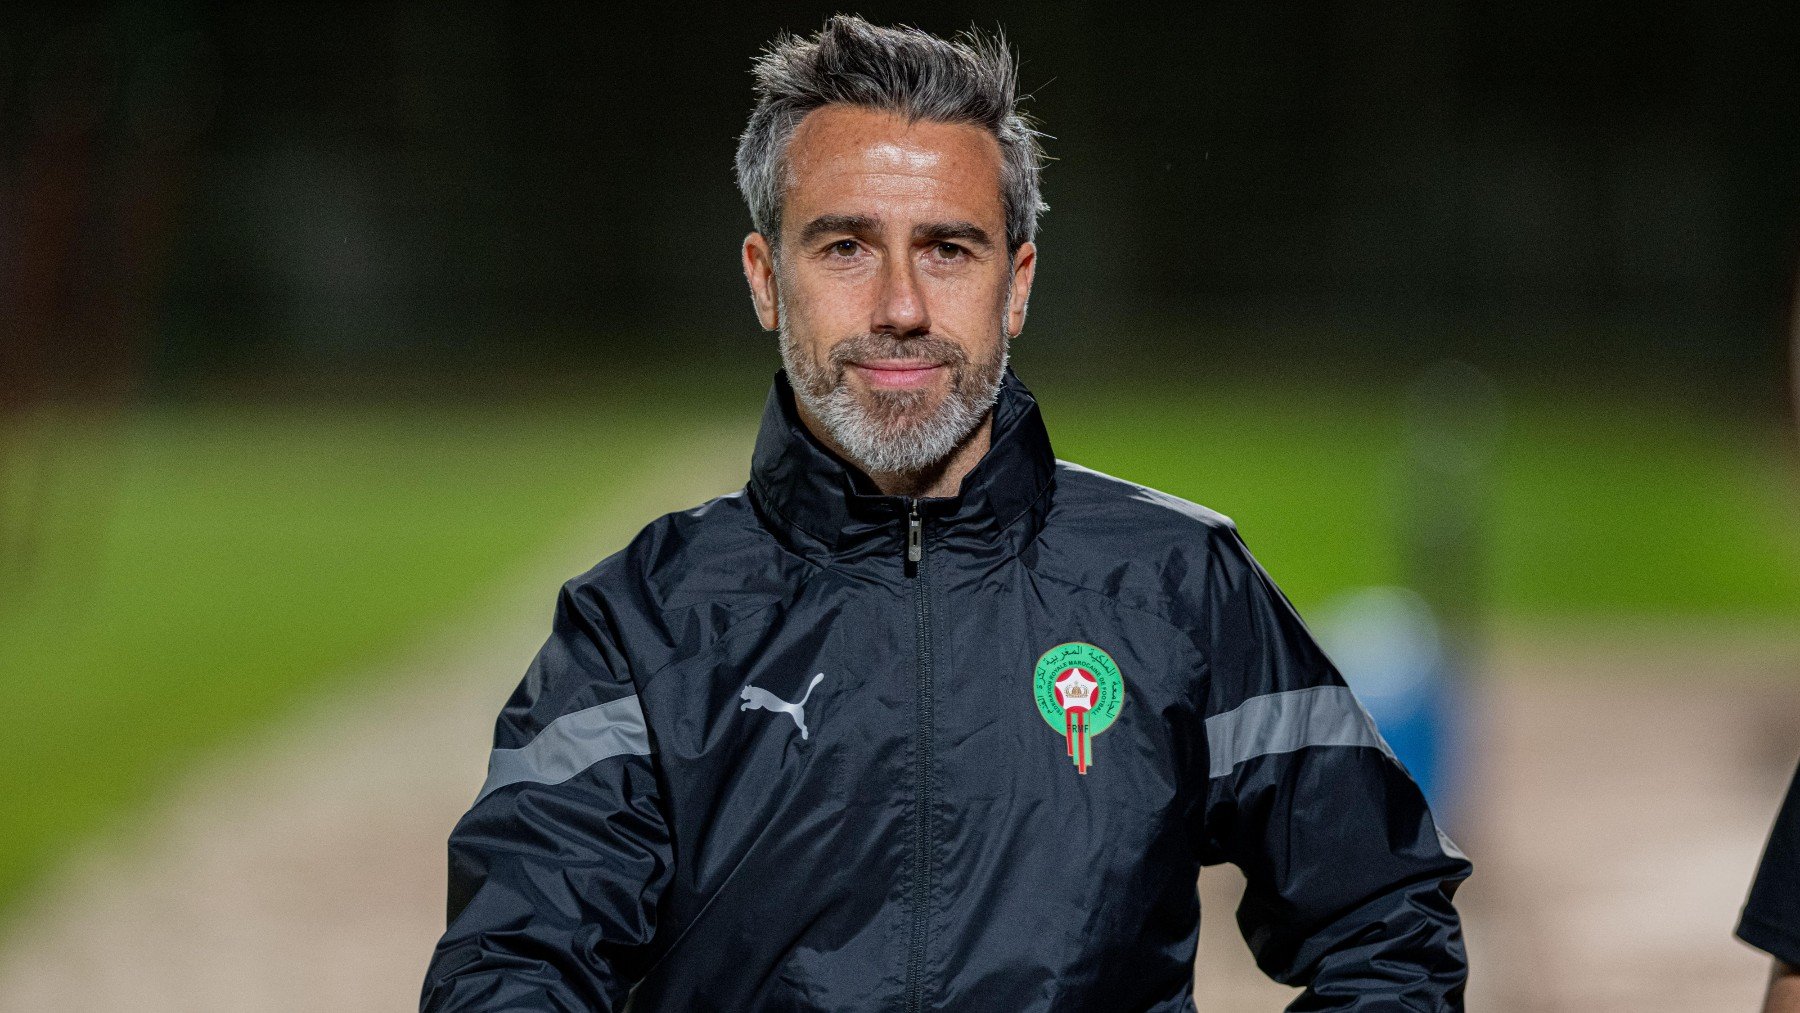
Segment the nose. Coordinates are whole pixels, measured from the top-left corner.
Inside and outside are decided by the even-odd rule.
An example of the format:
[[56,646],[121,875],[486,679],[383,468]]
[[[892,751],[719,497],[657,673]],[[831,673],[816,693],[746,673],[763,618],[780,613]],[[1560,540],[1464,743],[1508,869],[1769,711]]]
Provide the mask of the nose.
[[929,332],[930,322],[924,296],[915,273],[915,267],[910,256],[887,257],[882,270],[880,286],[872,313],[871,330],[900,337],[923,335]]

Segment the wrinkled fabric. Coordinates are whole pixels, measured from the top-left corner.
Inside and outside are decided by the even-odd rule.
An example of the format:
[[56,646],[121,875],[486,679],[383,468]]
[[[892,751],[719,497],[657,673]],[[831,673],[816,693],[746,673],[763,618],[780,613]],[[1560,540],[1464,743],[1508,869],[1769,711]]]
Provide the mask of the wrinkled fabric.
[[[1234,862],[1249,881],[1236,917],[1261,969],[1280,982],[1307,987],[1291,1010],[1460,1010],[1467,962],[1453,895],[1471,865],[1437,827],[1422,796],[1228,518],[1191,502],[1054,457],[1037,401],[1009,367],[994,412],[991,446],[952,498],[886,496],[801,424],[785,373],[774,375],[745,488],[651,521],[630,543],[561,588],[550,636],[496,722],[496,777],[450,835],[448,923],[423,983],[423,1010],[1190,1011],[1199,911],[1195,882],[1203,864]],[[1085,773],[1071,755],[1075,738],[1040,710],[1034,689],[1038,659],[1066,644],[1092,645],[1115,663],[1124,696],[1110,725],[1084,742]],[[552,760],[517,761],[553,721],[578,713],[583,734],[557,739]],[[909,513],[919,513],[920,559],[908,561]],[[610,715],[645,727],[598,727]]]

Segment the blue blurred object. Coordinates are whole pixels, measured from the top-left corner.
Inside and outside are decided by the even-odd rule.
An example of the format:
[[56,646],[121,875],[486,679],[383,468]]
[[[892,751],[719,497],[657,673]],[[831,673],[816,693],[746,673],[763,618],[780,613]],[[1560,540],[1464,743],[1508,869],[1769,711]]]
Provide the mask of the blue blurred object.
[[1421,595],[1403,587],[1365,587],[1344,593],[1319,610],[1314,635],[1371,716],[1395,754],[1419,784],[1441,825],[1448,827],[1455,822],[1461,799],[1460,769],[1465,737],[1462,733],[1462,681],[1442,624]]

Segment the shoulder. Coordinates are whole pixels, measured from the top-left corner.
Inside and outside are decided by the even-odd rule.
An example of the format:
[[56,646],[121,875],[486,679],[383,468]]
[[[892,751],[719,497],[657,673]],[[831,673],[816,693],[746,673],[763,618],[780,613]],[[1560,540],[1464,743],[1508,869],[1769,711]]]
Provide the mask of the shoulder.
[[1179,539],[1212,538],[1222,532],[1235,533],[1235,523],[1229,516],[1187,499],[1060,458],[1056,460],[1056,509],[1068,512],[1067,520],[1077,521],[1085,528],[1130,530],[1148,527],[1150,534]]
[[740,618],[788,596],[803,579],[807,564],[785,552],[756,518],[743,487],[684,509],[668,512],[644,524],[628,542],[562,586],[564,601],[634,658],[641,673],[654,670],[676,653],[715,639]]
[[639,598],[645,607],[661,610],[680,608],[698,601],[754,592],[754,581],[744,581],[743,565],[768,555],[776,546],[755,518],[742,487],[684,509],[668,512],[644,524],[628,542],[568,582],[570,589],[588,594]]
[[1253,694],[1342,683],[1284,594],[1244,543],[1232,518],[1190,500],[1060,460],[1054,502],[1033,568],[1041,574],[1103,595],[1122,605],[1154,615],[1187,635],[1214,671],[1212,709],[1224,710]]
[[1219,598],[1255,579],[1256,566],[1231,517],[1199,503],[1146,485],[1058,458],[1052,504],[1032,567],[1044,576],[1085,587],[1186,630],[1196,630]]

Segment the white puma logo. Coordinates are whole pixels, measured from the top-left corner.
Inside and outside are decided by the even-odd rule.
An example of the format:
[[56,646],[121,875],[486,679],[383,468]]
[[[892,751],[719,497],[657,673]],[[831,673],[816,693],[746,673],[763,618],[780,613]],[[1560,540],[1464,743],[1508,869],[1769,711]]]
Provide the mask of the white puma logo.
[[824,672],[814,675],[800,701],[790,703],[758,687],[747,685],[742,689],[740,696],[744,702],[740,707],[740,712],[756,708],[788,714],[795,720],[803,739],[808,738],[808,730],[805,721],[804,706],[812,691],[824,677]]

